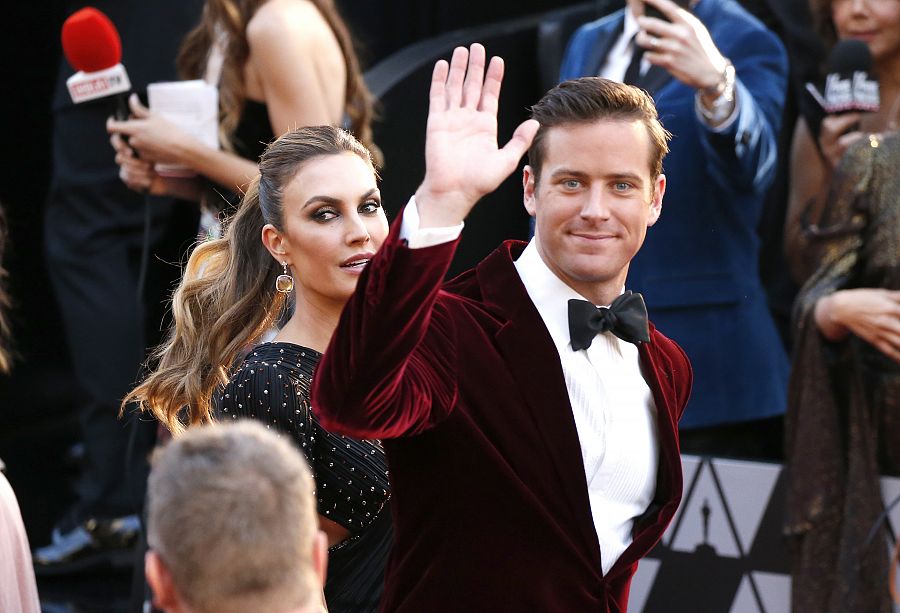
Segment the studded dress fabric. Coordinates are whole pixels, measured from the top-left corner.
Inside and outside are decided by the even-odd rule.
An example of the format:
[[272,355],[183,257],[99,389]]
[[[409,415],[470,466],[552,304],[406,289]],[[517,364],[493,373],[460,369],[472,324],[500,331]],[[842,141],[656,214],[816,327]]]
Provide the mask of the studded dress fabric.
[[852,333],[846,340],[832,344],[823,338],[814,321],[815,303],[836,290],[859,288],[900,289],[900,133],[887,136],[863,139],[847,151],[835,174],[824,216],[810,232],[820,265],[798,294],[794,316],[796,340],[786,419],[788,474],[788,502],[786,529],[792,548],[792,611],[841,613],[853,611],[886,613],[892,610],[888,595],[887,531],[881,515],[884,508],[879,483],[879,472],[897,473],[900,468],[900,365]]
[[270,429],[289,435],[308,460],[315,478],[318,513],[349,530],[350,538],[330,548],[325,596],[330,613],[376,612],[382,589],[384,570],[392,538],[389,504],[390,494],[386,458],[380,442],[353,439],[328,432],[319,425],[310,408],[310,387],[315,368],[321,356],[317,351],[290,343],[274,342],[259,345],[249,354],[220,395],[216,410],[219,420],[251,418],[266,424]]

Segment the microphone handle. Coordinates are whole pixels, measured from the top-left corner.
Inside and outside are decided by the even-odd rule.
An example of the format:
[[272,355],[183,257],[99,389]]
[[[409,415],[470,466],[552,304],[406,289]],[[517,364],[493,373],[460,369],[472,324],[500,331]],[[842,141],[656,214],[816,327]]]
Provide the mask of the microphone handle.
[[115,119],[119,121],[124,121],[129,119],[130,111],[128,104],[128,96],[130,92],[123,92],[115,95]]
[[[130,109],[128,103],[128,98],[131,92],[122,92],[114,95],[114,118],[118,121],[127,121],[130,117]],[[129,143],[129,136],[122,133],[121,137],[125,144],[130,146]],[[130,147],[135,157],[140,157],[139,152],[132,147]]]

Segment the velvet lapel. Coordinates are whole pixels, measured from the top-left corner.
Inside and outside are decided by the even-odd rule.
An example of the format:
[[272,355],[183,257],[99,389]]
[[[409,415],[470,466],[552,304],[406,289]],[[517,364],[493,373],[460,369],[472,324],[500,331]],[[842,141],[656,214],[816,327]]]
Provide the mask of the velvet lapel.
[[597,36],[593,46],[585,59],[583,66],[585,75],[598,75],[601,67],[606,60],[608,54],[611,48],[624,30],[624,11],[621,11],[617,19],[612,20],[607,26],[607,30],[605,35]]
[[600,550],[591,512],[580,444],[557,351],[551,337],[534,305],[531,301],[513,265],[513,258],[518,257],[525,244],[508,240],[477,266],[476,273],[485,303],[506,322],[498,332],[495,340],[527,402],[527,407],[544,440],[557,477],[571,509],[581,542],[590,544],[591,566],[600,569]]

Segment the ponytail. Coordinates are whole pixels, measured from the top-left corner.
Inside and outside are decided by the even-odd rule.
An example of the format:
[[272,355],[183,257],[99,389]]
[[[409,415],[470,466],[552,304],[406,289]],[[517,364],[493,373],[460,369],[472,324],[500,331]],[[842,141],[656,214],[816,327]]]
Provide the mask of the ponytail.
[[136,401],[142,410],[150,412],[177,435],[188,426],[212,421],[212,397],[217,387],[227,382],[229,370],[243,349],[253,344],[276,322],[284,305],[284,294],[275,291],[275,281],[280,269],[259,239],[265,222],[259,202],[258,177],[250,185],[237,212],[228,224],[224,237],[197,245],[189,259],[181,281],[172,298],[173,325],[164,343],[154,351],[150,361],[156,362],[156,369],[124,399],[123,406]]

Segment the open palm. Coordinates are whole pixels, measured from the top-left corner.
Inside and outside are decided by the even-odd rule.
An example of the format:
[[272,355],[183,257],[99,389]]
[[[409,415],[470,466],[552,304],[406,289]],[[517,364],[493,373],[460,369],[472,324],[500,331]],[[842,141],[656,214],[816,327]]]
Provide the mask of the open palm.
[[[431,209],[432,217],[443,219],[442,225],[451,225],[462,220],[481,197],[495,190],[504,179],[510,175],[529,146],[538,128],[537,122],[529,120],[520,125],[509,142],[500,149],[497,143],[497,119],[498,101],[504,69],[502,58],[494,57],[485,71],[485,50],[481,44],[473,44],[470,50],[460,47],[454,51],[450,64],[441,59],[435,66],[431,83],[429,112],[426,135],[426,176],[416,198],[420,208]],[[424,222],[427,213],[422,210]]]

